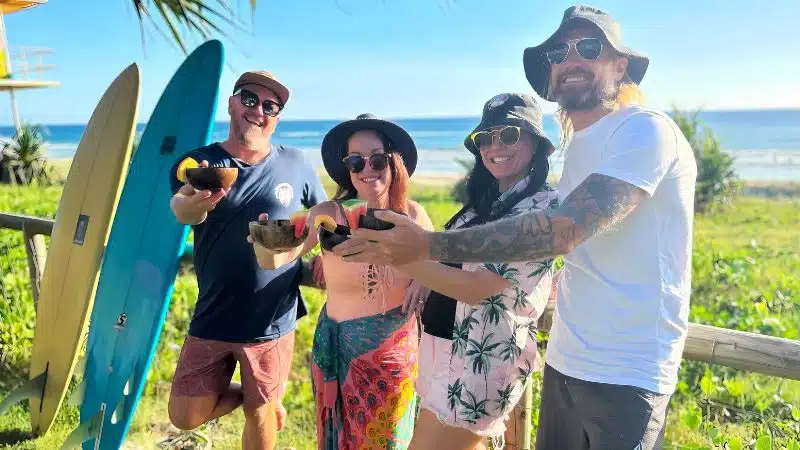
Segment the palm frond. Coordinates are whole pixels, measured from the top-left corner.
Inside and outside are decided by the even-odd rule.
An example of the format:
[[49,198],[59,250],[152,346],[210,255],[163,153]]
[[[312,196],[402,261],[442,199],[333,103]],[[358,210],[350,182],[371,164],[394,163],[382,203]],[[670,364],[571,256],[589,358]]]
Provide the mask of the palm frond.
[[[238,30],[244,30],[227,0],[217,0],[213,2],[209,0],[131,0],[139,21],[144,44],[144,21],[148,18],[151,23],[162,36],[175,42],[184,54],[188,53],[186,42],[179,31],[183,28],[207,41],[215,32],[224,37],[228,37],[227,33],[222,30],[222,25],[226,25]],[[158,24],[150,10],[151,5],[159,15],[167,29],[166,33]],[[255,12],[256,0],[250,0],[251,13]]]

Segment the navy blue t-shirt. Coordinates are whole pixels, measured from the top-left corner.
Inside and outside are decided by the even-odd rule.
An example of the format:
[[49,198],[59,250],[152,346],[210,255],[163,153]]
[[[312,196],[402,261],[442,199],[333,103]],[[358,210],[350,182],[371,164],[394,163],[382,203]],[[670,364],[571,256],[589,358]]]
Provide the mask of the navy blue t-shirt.
[[267,213],[271,219],[288,219],[292,213],[311,207],[328,199],[314,168],[304,160],[302,153],[296,149],[273,145],[267,157],[257,164],[249,165],[233,157],[218,144],[214,144],[191,151],[182,156],[171,170],[171,184],[173,193],[178,191],[183,184],[175,177],[178,162],[190,156],[199,162],[206,159],[211,166],[238,167],[238,177],[228,193],[207,216],[204,222],[194,227],[194,266],[198,281],[199,293],[189,331],[190,335],[201,338],[232,342],[253,342],[278,338],[294,330],[297,319],[305,314],[299,289],[302,268],[300,259],[275,270],[265,270],[259,267],[252,246],[246,239],[249,232],[249,222],[256,220],[261,213]]

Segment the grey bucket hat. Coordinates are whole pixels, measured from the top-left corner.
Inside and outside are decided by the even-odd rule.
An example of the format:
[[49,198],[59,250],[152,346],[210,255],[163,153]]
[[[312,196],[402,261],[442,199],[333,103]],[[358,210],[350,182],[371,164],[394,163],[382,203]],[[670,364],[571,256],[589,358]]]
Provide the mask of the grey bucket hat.
[[543,130],[542,112],[538,104],[532,96],[520,93],[501,93],[488,100],[484,106],[481,120],[475,128],[464,140],[465,147],[472,153],[477,155],[480,151],[470,137],[473,133],[490,128],[505,125],[514,125],[538,137],[541,141],[540,145],[546,149],[548,156],[554,152],[555,148]]
[[583,5],[576,5],[565,10],[561,23],[556,31],[546,40],[542,44],[524,49],[523,64],[527,80],[541,98],[550,101],[555,101],[549,96],[550,74],[551,65],[546,56],[545,51],[564,30],[576,24],[588,23],[597,27],[615,50],[628,58],[627,74],[634,83],[640,84],[649,65],[649,57],[624,45],[620,25],[612,16],[596,8]]

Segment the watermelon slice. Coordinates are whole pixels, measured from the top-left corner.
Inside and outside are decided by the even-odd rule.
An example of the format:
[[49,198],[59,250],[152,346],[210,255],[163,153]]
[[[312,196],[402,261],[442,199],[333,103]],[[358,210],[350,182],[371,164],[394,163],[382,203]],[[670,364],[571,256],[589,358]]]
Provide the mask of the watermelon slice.
[[360,217],[366,214],[367,209],[366,202],[361,202],[355,203],[345,209],[345,214],[346,212],[348,222],[352,230],[353,229],[357,229],[360,223]]
[[299,238],[304,235],[307,225],[308,215],[307,211],[299,211],[292,214],[289,220],[291,224],[294,228],[294,233],[295,237]]

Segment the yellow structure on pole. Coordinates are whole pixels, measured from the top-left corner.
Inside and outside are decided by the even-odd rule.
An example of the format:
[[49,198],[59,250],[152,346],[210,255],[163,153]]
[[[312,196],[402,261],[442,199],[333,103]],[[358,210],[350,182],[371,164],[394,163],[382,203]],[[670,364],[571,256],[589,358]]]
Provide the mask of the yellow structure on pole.
[[[48,54],[49,50],[37,49],[22,51],[13,59],[7,42],[4,21],[4,16],[45,4],[48,0],[0,0],[0,91],[8,91],[11,102],[12,115],[17,133],[21,133],[21,125],[15,99],[15,90],[25,89],[55,87],[60,85],[59,82],[28,79],[29,67],[26,56]],[[40,72],[53,67],[39,64],[30,68],[30,72]],[[21,65],[21,78],[17,78],[14,63]]]

